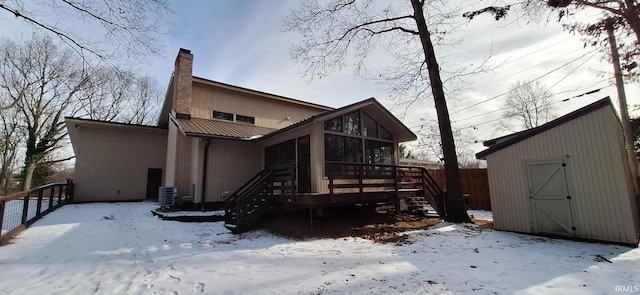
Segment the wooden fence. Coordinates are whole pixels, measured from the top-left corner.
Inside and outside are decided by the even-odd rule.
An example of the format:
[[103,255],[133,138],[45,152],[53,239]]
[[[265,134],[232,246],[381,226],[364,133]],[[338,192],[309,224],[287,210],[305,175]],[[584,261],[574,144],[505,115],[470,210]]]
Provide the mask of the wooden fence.
[[[491,209],[487,171],[486,169],[460,169],[460,171],[462,190],[464,194],[469,194],[468,209],[485,210],[490,211]],[[445,170],[428,170],[432,175],[440,187],[444,189],[446,188]]]
[[5,244],[17,234],[31,225],[40,218],[63,205],[72,201],[73,197],[73,181],[70,180],[65,183],[54,183],[42,186],[26,191],[20,192],[5,196],[0,196],[0,245]]

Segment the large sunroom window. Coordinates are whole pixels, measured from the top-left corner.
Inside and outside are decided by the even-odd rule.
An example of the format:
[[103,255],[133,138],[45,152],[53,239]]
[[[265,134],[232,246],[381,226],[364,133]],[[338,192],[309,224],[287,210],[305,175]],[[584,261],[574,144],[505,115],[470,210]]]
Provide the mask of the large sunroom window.
[[393,143],[369,140],[365,140],[365,163],[370,164],[378,164],[389,165],[393,164]]
[[324,125],[325,129],[325,151],[326,171],[327,175],[334,173],[345,173],[349,174],[354,172],[355,164],[360,164],[389,165],[394,164],[394,148],[393,135],[364,111],[356,111],[325,121]]

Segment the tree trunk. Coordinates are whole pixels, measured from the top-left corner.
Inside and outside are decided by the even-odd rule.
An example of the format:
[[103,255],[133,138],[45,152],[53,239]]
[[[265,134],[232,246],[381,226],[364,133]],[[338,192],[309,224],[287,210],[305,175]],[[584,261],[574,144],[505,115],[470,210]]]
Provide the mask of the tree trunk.
[[640,10],[637,4],[635,2],[637,1],[626,0],[625,2],[627,6],[627,10],[623,13],[623,17],[627,22],[636,35],[636,44],[640,44]]
[[635,152],[633,130],[630,122],[626,98],[619,59],[619,56],[614,31],[613,24],[611,21],[605,24],[608,36],[614,70],[615,81],[618,97],[622,124],[628,160],[633,180],[634,189],[636,196],[638,193],[638,163]]
[[25,163],[25,167],[24,169],[22,182],[21,186],[21,190],[23,191],[31,189],[31,185],[33,177],[34,172],[37,165],[36,163]]
[[437,114],[442,146],[447,189],[445,197],[445,207],[446,214],[445,221],[454,222],[471,222],[466,210],[461,188],[460,175],[458,169],[458,164],[453,135],[442,82],[439,71],[439,67],[426,22],[424,18],[423,5],[420,0],[411,0],[414,12],[414,16],[418,29],[425,57]]

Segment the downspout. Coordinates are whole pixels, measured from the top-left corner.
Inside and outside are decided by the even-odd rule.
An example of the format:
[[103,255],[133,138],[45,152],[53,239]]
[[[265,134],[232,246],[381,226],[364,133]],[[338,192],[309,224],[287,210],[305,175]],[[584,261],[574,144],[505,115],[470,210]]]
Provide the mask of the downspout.
[[202,140],[206,140],[205,146],[204,147],[203,168],[202,181],[201,200],[200,204],[202,212],[203,211],[205,211],[204,202],[205,202],[206,182],[207,176],[208,148],[211,142],[211,140],[207,138],[208,139],[200,139]]

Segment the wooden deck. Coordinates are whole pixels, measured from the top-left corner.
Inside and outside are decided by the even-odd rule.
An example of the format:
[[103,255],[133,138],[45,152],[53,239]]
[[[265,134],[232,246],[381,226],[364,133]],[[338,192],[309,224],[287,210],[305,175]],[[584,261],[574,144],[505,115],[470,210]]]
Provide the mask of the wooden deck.
[[420,193],[420,189],[404,189],[396,191],[394,190],[361,192],[351,192],[328,194],[299,194],[292,196],[287,195],[279,196],[275,196],[275,202],[283,205],[286,210],[291,210],[340,206],[354,204],[367,204],[385,202],[396,202],[406,197]]
[[327,194],[301,193],[296,192],[295,164],[288,164],[263,170],[239,189],[228,197],[225,204],[225,226],[235,233],[245,231],[265,213],[274,210],[295,210],[359,204],[394,203],[398,212],[400,208],[400,199],[411,197],[420,197],[431,203],[439,215],[443,216],[444,208],[444,193],[424,168],[387,165],[340,163],[326,162],[326,174],[329,181]]

